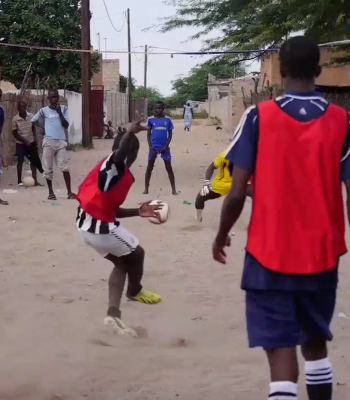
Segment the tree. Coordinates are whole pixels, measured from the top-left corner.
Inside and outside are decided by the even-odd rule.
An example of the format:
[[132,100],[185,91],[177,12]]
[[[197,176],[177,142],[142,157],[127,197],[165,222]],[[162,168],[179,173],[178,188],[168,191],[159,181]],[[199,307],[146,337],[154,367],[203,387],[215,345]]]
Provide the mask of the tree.
[[175,94],[166,100],[169,107],[181,107],[187,100],[198,101],[204,101],[208,96],[208,90],[207,86],[209,74],[213,75],[218,78],[222,78],[226,79],[244,76],[246,72],[244,67],[236,63],[234,59],[226,57],[219,61],[213,60],[198,65],[191,69],[189,75],[186,77],[180,77],[173,81],[172,82],[172,88]]
[[[0,42],[32,46],[77,49],[81,48],[80,1],[76,0],[20,0],[0,0]],[[59,51],[51,51],[14,47],[0,46],[0,58],[2,66],[1,78],[12,83],[17,87],[21,86],[26,69],[30,67],[29,79],[27,83],[29,88],[46,87],[64,88],[79,91],[81,78],[80,57],[79,53]],[[95,53],[91,58],[91,67],[92,73],[97,72],[99,68],[99,57]]]
[[152,114],[154,107],[154,106],[157,101],[164,101],[164,97],[157,88],[151,87],[146,88],[146,89],[142,86],[138,86],[133,90],[132,94],[132,98],[136,99],[139,98],[144,98],[148,99],[148,115]]
[[[121,74],[120,75],[119,82],[119,86],[120,92],[125,93],[126,93],[128,84],[128,78],[125,76]],[[131,91],[134,91],[135,89],[136,80],[133,77],[132,80],[132,84]]]
[[[203,38],[205,49],[237,50],[261,48],[278,44],[293,32],[303,31],[312,36],[319,42],[323,42],[346,39],[350,28],[350,2],[345,0],[294,0],[290,1],[284,0],[225,0],[217,1],[209,0],[167,0],[168,4],[176,7],[176,14],[166,19],[161,28],[162,33],[185,27],[195,27],[199,30],[192,38]],[[206,39],[207,35],[218,29],[222,32],[220,36],[212,39]],[[253,59],[262,52],[258,52],[248,56],[242,56],[242,59]]]

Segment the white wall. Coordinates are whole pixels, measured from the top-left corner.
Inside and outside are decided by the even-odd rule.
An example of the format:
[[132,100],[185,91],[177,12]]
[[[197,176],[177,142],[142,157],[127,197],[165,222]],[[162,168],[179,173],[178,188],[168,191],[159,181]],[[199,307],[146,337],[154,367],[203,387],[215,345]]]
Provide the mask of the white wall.
[[68,112],[69,120],[70,126],[69,124],[68,132],[69,144],[72,145],[82,144],[82,95],[79,93],[67,91],[60,90],[59,92],[60,96],[65,97],[67,100]]

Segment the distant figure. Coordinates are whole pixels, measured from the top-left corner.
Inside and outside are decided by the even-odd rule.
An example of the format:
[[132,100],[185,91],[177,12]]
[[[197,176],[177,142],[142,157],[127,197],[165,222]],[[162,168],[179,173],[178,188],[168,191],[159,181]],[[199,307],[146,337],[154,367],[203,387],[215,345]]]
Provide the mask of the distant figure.
[[113,128],[111,120],[110,122],[109,120],[107,125],[106,123],[104,126],[106,130],[106,137],[105,135],[104,139],[112,139],[114,138],[115,128]]
[[184,106],[183,112],[184,124],[184,130],[190,131],[190,129],[192,125],[193,117],[194,119],[193,107],[190,102],[191,101],[187,101],[187,102]]

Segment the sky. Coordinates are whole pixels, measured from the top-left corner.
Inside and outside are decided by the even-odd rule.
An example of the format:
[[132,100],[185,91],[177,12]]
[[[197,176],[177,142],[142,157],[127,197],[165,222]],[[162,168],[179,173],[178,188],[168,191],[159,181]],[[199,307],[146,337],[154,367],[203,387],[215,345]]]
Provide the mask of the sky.
[[[105,0],[108,11],[115,29],[113,27],[108,17],[102,0],[90,0],[93,16],[91,22],[91,41],[94,48],[98,49],[100,36],[100,49],[105,51],[105,44],[108,51],[127,50],[127,28],[124,14],[128,6],[130,10],[131,24],[131,38],[133,50],[143,52],[145,44],[151,47],[148,59],[148,86],[157,87],[163,95],[169,95],[171,91],[171,81],[180,76],[186,76],[192,67],[209,59],[209,56],[190,56],[178,55],[173,58],[169,55],[156,55],[151,53],[174,51],[200,51],[202,45],[200,40],[187,42],[190,36],[197,32],[197,29],[188,28],[174,31],[164,34],[159,33],[156,28],[144,32],[143,30],[161,22],[164,18],[175,14],[176,8],[164,4],[163,0],[130,0],[123,2],[112,0]],[[144,67],[144,59],[143,54],[132,55],[132,75],[136,80],[138,85],[143,85]],[[128,72],[128,54],[107,54],[107,59],[120,58],[120,72],[126,76]]]

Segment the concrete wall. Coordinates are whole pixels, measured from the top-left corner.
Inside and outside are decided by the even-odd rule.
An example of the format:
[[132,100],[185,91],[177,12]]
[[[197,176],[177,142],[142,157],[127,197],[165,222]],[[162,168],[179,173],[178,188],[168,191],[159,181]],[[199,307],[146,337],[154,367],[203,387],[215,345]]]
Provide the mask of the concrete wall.
[[[321,49],[321,57],[322,73],[316,81],[316,85],[333,86],[350,86],[350,64],[335,66],[326,65],[330,62],[332,58],[336,57],[336,53],[332,52],[327,49]],[[264,80],[264,86],[276,84],[280,86],[282,81],[279,70],[279,56],[277,52],[266,54],[261,63],[261,86]]]
[[104,90],[107,91],[119,92],[119,90],[120,70],[119,72],[120,64],[119,59],[109,60],[108,59],[102,61],[102,66],[103,82]]
[[106,114],[105,122],[110,121],[114,127],[120,126],[128,122],[128,111],[127,96],[125,93],[113,92],[105,92],[104,101],[104,111]]

